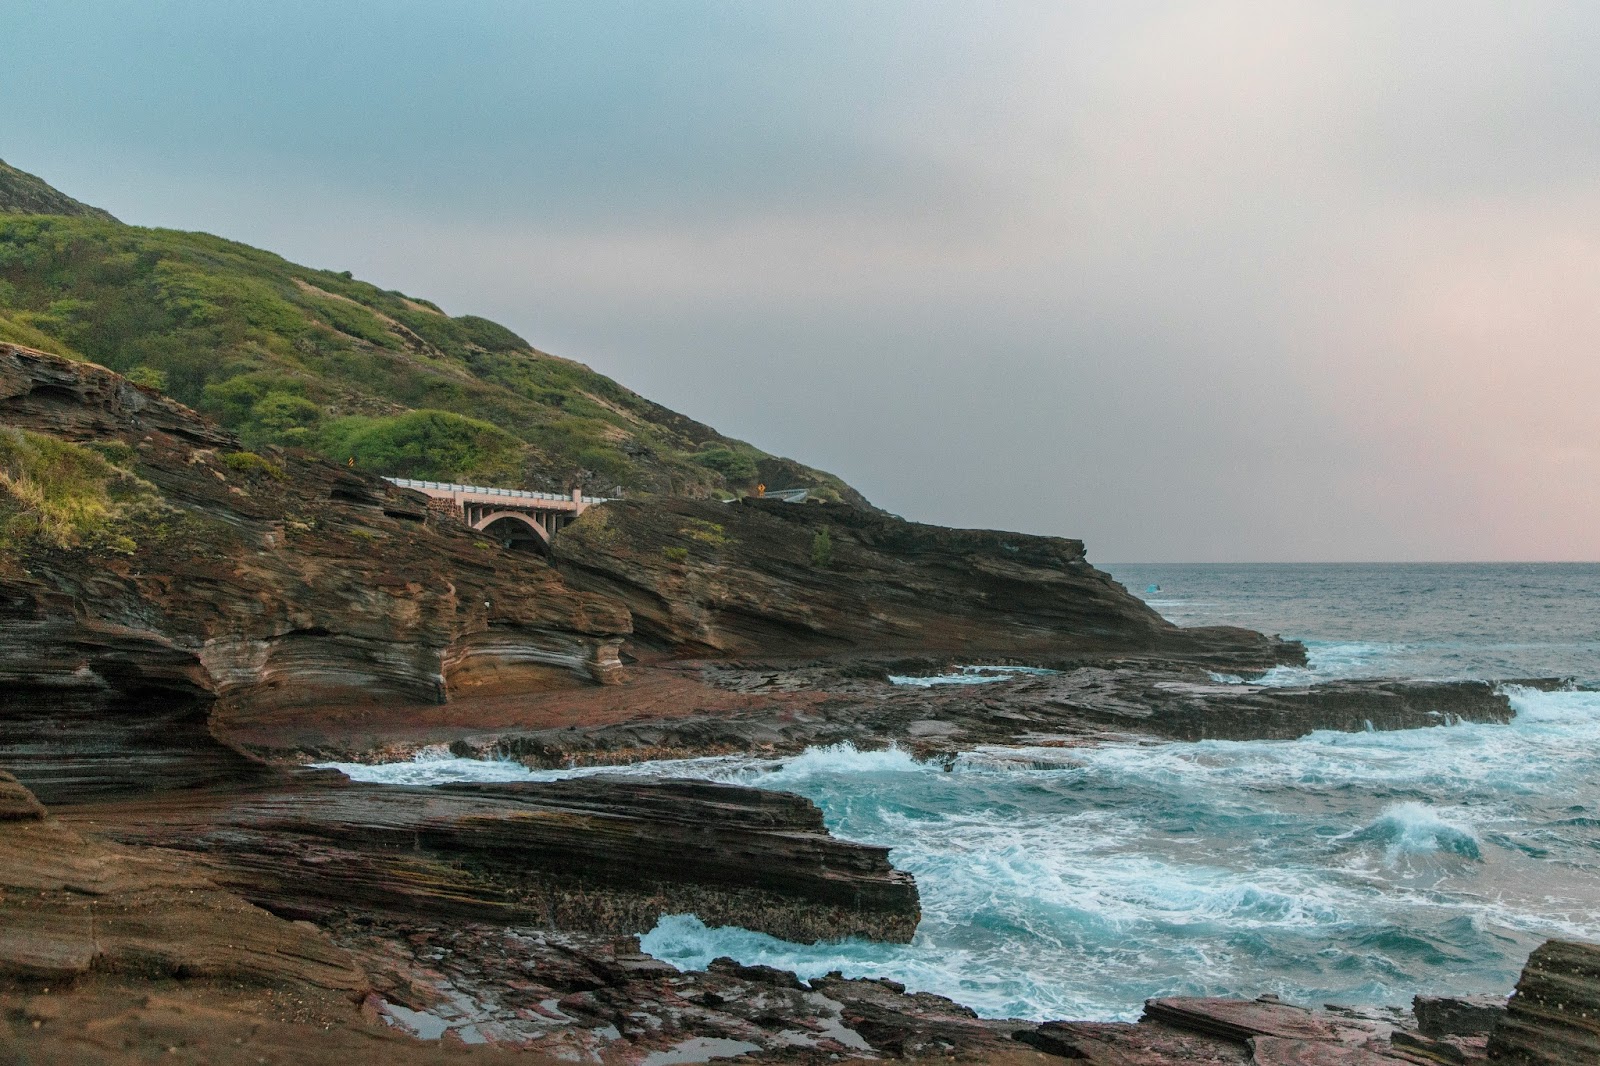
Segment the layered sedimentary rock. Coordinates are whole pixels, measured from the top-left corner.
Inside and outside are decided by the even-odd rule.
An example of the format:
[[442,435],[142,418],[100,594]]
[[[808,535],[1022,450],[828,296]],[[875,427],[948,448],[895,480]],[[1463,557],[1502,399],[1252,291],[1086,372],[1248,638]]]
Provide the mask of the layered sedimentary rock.
[[1190,997],[1173,997],[1149,1000],[1139,1023],[1053,1022],[1015,1032],[1016,1039],[1064,1059],[1108,1066],[1368,1066],[1466,1066],[1483,1061],[1482,1037],[1433,1039],[1417,1034],[1399,1012],[1331,1007],[1314,1011],[1266,996],[1256,1000]]
[[[645,709],[621,722],[591,716],[586,723],[461,732],[447,739],[453,751],[466,757],[519,759],[535,767],[742,752],[770,755],[845,742],[866,750],[895,744],[923,758],[943,757],[984,745],[1065,747],[1136,735],[1173,739],[1292,739],[1319,730],[1414,729],[1462,722],[1504,723],[1514,716],[1508,697],[1489,682],[1379,680],[1290,687],[1211,682],[1203,669],[1085,667],[1057,672],[998,673],[992,684],[892,684],[887,675],[939,674],[951,664],[923,659],[893,661],[816,662],[783,668],[734,663],[698,663],[699,689],[686,684],[670,688],[671,708]],[[319,742],[325,752],[357,756],[360,741],[309,728],[299,740]],[[717,704],[706,697],[707,690],[729,699]]]
[[1423,728],[1457,722],[1508,723],[1514,713],[1506,696],[1493,683],[1478,681],[1382,680],[1325,682],[1317,685],[1273,686],[1213,683],[1110,674],[1088,694],[1066,694],[1063,709],[1071,709],[1087,720],[1137,729],[1179,740],[1224,739],[1292,739],[1323,729],[1350,732]]
[[1504,996],[1459,996],[1419,995],[1413,999],[1413,1010],[1419,1034],[1432,1039],[1465,1036],[1487,1036],[1505,1017],[1507,1002]]
[[921,914],[915,881],[888,863],[888,849],[829,837],[817,807],[800,796],[704,782],[597,777],[554,782],[403,788],[349,784],[330,776],[304,779],[292,790],[234,797],[215,803],[153,805],[113,830],[119,840],[181,849],[202,855],[220,881],[278,913],[320,920],[351,909],[435,921],[450,917],[622,934],[652,927],[662,914],[691,911],[710,924],[735,924],[803,942],[854,935],[894,941],[909,941]]
[[1503,1017],[1495,1025],[1488,1044],[1490,1061],[1531,1066],[1586,1066],[1600,1062],[1600,945],[1553,939],[1534,951],[1527,962]]
[[600,596],[573,591],[539,558],[501,551],[458,523],[432,517],[421,498],[367,475],[296,454],[255,455],[201,416],[99,367],[4,344],[0,349],[0,424],[99,447],[143,494],[145,511],[111,543],[13,542],[0,554],[0,758],[51,803],[248,772],[248,762],[211,737],[220,721],[250,721],[295,707],[438,703],[461,691],[500,687],[534,690],[615,680],[621,668],[615,651],[631,625],[625,608]]
[[[0,820],[0,986],[19,980],[59,985],[94,973],[125,973],[148,977],[202,977],[250,982],[294,983],[361,997],[367,982],[350,957],[313,929],[277,918],[222,889],[193,866],[170,854],[128,849],[89,839],[33,805],[29,817]],[[0,809],[16,810],[19,788],[14,780],[0,780]]]
[[590,510],[555,542],[553,555],[570,584],[620,599],[633,612],[636,644],[686,656],[802,656],[894,651],[1054,658],[1140,655],[1208,661],[1218,668],[1253,670],[1305,659],[1303,647],[1234,628],[1179,629],[1087,562],[1081,541],[1000,532],[946,529],[840,505],[795,505],[753,498],[734,505],[667,499],[613,502]]

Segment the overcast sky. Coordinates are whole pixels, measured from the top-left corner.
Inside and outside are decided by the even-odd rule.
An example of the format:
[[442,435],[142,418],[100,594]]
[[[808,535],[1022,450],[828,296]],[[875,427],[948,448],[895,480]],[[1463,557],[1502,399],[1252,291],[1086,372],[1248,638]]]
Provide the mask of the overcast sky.
[[541,348],[582,361],[720,430],[839,473],[879,504],[913,519],[1083,537],[1094,561],[1600,559],[1600,3],[1580,2],[1296,3],[692,2],[71,3],[9,0],[1,29],[0,157],[132,223],[208,230],[504,322]]

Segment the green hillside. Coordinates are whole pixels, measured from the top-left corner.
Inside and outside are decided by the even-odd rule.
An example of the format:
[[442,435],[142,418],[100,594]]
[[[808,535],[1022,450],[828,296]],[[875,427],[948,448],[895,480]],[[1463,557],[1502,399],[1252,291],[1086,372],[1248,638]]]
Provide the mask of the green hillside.
[[0,160],[0,212],[20,214],[45,214],[95,218],[114,223],[115,217],[103,210],[80,202],[58,191],[36,176],[17,169]]
[[254,447],[300,447],[380,473],[434,479],[454,479],[559,491],[579,483],[602,495],[614,489],[702,496],[747,490],[757,483],[816,486],[823,495],[865,503],[848,485],[828,474],[765,453],[647,400],[581,364],[539,352],[511,331],[482,317],[449,315],[427,300],[380,289],[345,274],[303,267],[267,252],[206,234],[129,226],[64,195],[32,176],[0,163],[0,339],[96,361],[211,414]]

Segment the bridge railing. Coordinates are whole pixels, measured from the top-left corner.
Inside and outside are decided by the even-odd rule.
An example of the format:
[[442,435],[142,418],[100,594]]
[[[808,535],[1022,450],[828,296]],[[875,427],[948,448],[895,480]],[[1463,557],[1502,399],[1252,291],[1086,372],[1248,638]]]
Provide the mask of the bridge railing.
[[[572,502],[572,495],[452,483],[447,483],[385,476],[384,480],[400,487],[441,492],[464,493],[518,499]],[[582,500],[587,504],[609,502],[611,498],[583,495]]]

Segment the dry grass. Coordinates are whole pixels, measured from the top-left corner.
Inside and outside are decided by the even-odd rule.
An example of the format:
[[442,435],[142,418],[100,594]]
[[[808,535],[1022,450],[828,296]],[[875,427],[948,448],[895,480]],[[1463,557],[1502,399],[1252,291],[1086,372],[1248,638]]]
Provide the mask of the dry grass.
[[60,548],[83,547],[126,554],[138,548],[131,534],[135,528],[159,529],[150,519],[164,508],[158,489],[87,447],[19,429],[0,427],[0,551],[13,552],[31,543]]

